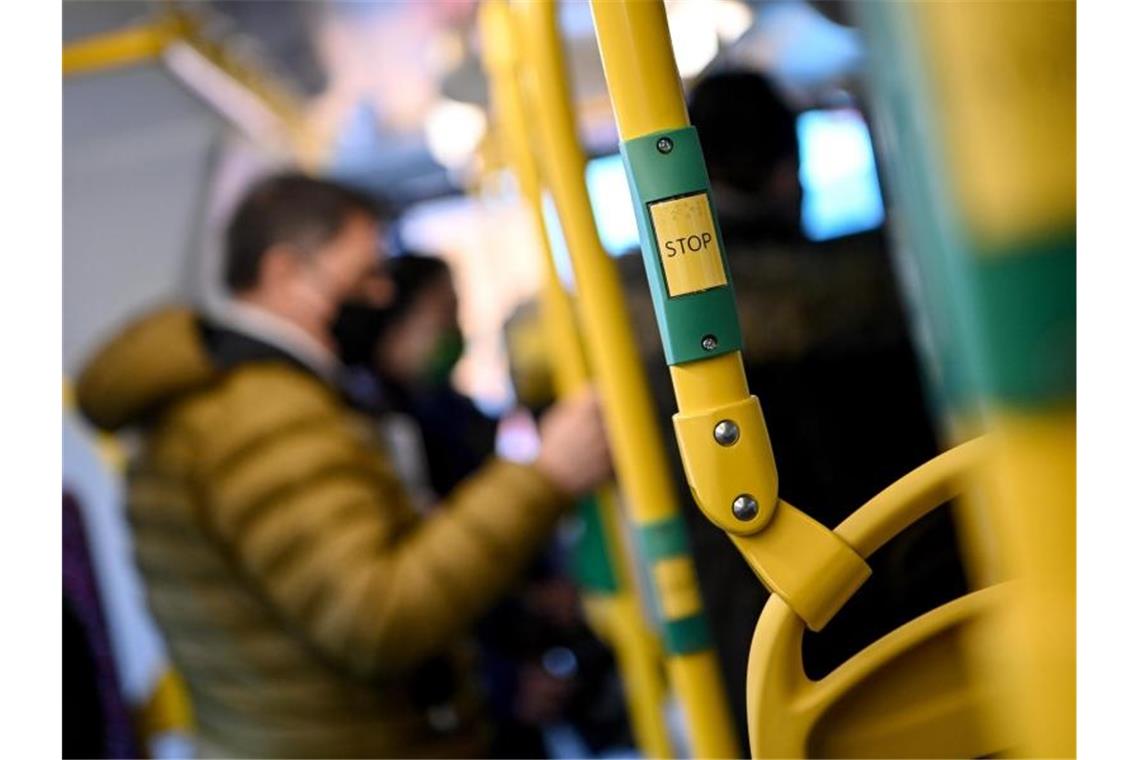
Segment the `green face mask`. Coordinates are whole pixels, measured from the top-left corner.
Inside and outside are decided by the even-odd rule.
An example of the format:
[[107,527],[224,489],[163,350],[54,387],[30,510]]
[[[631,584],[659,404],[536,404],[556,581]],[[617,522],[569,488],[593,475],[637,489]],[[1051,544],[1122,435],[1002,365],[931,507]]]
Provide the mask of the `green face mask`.
[[465,347],[462,333],[458,329],[446,331],[438,338],[421,371],[421,377],[423,381],[431,386],[436,387],[446,384],[449,380],[452,371],[464,353]]

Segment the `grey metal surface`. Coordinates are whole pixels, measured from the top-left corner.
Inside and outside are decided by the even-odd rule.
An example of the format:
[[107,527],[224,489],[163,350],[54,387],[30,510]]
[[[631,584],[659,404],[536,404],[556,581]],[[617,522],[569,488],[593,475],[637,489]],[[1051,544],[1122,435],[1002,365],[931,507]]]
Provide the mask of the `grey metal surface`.
[[83,357],[121,320],[144,306],[181,291],[187,273],[187,256],[194,243],[202,192],[208,175],[211,148],[225,129],[224,124],[158,66],[147,66],[65,80],[63,89],[63,357],[65,372],[74,373]]

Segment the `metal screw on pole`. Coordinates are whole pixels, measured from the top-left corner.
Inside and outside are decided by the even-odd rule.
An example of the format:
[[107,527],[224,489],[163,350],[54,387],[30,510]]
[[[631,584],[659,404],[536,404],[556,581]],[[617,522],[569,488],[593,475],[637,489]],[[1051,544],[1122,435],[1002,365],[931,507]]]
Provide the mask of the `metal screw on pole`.
[[740,431],[738,426],[734,421],[725,419],[718,422],[714,428],[714,437],[717,443],[723,446],[729,446],[735,443],[739,438]]
[[659,152],[663,154],[667,154],[671,152],[674,146],[673,141],[667,137],[662,137],[656,142],[656,147]]
[[738,520],[745,521],[749,521],[755,518],[759,512],[759,506],[755,498],[748,494],[741,494],[734,499],[732,503],[732,510],[733,514]]
[[710,334],[703,337],[700,344],[705,351],[711,351],[717,348],[718,344],[718,341],[715,335]]

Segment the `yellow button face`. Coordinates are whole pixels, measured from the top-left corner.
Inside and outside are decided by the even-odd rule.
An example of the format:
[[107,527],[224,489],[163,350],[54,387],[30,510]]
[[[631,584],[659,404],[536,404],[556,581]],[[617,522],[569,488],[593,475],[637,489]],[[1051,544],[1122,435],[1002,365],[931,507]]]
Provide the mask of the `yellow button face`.
[[649,207],[669,295],[678,296],[726,285],[727,281],[707,192],[653,203]]

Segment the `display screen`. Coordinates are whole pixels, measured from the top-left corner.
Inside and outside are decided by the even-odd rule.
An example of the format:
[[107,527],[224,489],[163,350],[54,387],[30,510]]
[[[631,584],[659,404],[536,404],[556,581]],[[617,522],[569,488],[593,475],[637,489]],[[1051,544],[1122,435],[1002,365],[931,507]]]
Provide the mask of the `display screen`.
[[605,249],[613,256],[640,251],[639,236],[632,198],[627,181],[621,154],[612,154],[589,160],[586,169],[586,179],[589,196],[600,239]]
[[[875,229],[883,224],[885,214],[870,134],[863,116],[855,109],[822,109],[803,112],[797,118],[797,133],[800,150],[800,181],[803,191],[801,222],[804,235],[811,240],[823,241]],[[611,255],[621,255],[639,250],[639,238],[632,201],[620,153],[594,158],[587,163],[586,178],[591,204],[602,244]]]
[[884,220],[884,208],[877,175],[870,133],[860,113],[853,109],[807,111],[797,117],[797,132],[800,149],[800,180],[803,191],[801,221],[804,234],[811,240],[822,241],[866,231],[881,226]]

